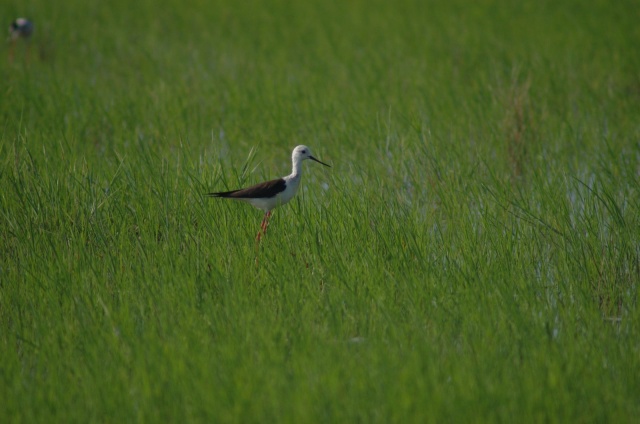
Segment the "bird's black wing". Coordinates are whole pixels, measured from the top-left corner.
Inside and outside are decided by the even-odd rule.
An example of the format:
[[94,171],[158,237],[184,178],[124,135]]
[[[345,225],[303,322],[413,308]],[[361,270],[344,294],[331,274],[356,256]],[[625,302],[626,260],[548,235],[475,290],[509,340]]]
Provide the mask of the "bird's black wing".
[[282,192],[286,189],[286,183],[284,179],[281,178],[257,184],[246,188],[224,192],[218,192],[208,193],[206,196],[228,198],[271,198]]

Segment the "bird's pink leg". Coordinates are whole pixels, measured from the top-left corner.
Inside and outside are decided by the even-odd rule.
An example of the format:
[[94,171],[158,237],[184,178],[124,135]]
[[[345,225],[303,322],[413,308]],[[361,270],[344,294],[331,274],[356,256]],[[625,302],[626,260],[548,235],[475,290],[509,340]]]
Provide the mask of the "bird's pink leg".
[[[261,239],[262,235],[262,230],[259,230],[256,237],[256,243],[259,243]],[[257,244],[256,245],[257,247]]]
[[262,231],[265,236],[266,234],[267,228],[269,223],[269,219],[271,215],[271,211],[268,211],[265,215],[262,225]]
[[269,219],[271,215],[271,211],[268,211],[264,216],[261,225],[261,229],[258,233],[256,238],[256,242],[260,241],[262,236],[267,234],[266,233]]

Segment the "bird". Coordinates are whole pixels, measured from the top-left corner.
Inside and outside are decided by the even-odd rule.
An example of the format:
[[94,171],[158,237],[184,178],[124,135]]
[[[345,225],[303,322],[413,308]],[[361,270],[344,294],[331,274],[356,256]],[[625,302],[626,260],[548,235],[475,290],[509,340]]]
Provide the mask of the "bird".
[[10,48],[10,60],[13,61],[14,52],[14,48],[17,41],[21,38],[27,40],[30,38],[34,30],[34,26],[32,22],[25,18],[16,18],[11,24],[9,28],[9,41],[11,45]]
[[33,31],[33,26],[32,22],[25,18],[16,18],[11,24],[9,29],[10,35],[11,40],[16,40],[19,38],[29,38]]
[[268,181],[244,188],[225,192],[216,192],[208,193],[207,196],[219,198],[225,198],[234,199],[248,203],[257,208],[265,212],[260,229],[256,237],[256,242],[260,241],[261,237],[265,235],[270,217],[274,208],[286,204],[295,196],[300,184],[302,172],[302,161],[309,159],[328,167],[331,166],[314,157],[311,152],[310,148],[304,145],[297,145],[292,152],[292,173],[284,177]]

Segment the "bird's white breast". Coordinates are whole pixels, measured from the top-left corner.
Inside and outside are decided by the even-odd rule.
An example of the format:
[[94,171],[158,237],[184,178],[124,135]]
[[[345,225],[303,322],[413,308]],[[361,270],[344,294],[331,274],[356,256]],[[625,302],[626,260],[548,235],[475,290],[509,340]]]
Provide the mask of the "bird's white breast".
[[279,199],[278,205],[282,205],[290,201],[296,194],[299,187],[300,179],[301,181],[300,175],[293,177],[285,177],[286,184],[286,188],[283,192],[278,195]]

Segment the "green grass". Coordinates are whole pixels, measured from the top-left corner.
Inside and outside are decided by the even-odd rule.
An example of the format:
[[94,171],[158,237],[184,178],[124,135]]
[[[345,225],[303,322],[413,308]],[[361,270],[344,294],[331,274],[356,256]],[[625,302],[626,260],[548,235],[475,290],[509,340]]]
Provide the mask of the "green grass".
[[[635,2],[381,1],[198,1],[26,2],[8,1],[0,6],[5,22],[25,14],[37,27],[29,48],[19,45],[12,63],[3,49],[0,76],[0,422],[634,422],[640,414],[640,315],[638,309],[640,273],[640,29]],[[307,144],[331,169],[306,162],[301,192],[290,204],[276,210],[258,254],[253,241],[263,214],[248,205],[206,198],[203,194],[283,175],[290,170],[290,151],[296,144]]]

